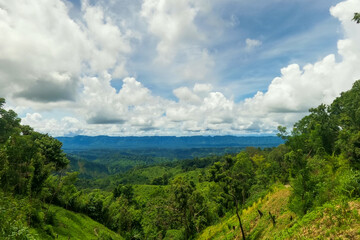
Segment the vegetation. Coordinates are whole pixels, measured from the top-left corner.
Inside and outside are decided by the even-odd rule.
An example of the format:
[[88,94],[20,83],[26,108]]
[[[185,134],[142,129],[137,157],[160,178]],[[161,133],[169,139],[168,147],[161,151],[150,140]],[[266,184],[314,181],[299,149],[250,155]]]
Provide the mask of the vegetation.
[[[128,170],[112,171],[111,167],[116,165],[116,157],[106,162],[89,161],[73,153],[67,157],[61,150],[61,142],[49,136],[35,132],[30,127],[21,125],[15,112],[2,108],[6,100],[0,99],[0,239],[51,239],[57,236],[78,239],[243,239],[279,239],[314,238],[321,235],[328,237],[354,238],[359,234],[360,218],[360,80],[355,82],[352,89],[343,93],[329,106],[323,104],[313,109],[289,131],[284,127],[279,126],[279,135],[286,142],[277,147],[264,149],[249,147],[239,153],[205,157],[186,160],[153,162],[141,165],[133,164]],[[139,154],[132,161],[142,161]]]
[[354,21],[359,24],[360,22],[360,13],[354,13],[353,21]]

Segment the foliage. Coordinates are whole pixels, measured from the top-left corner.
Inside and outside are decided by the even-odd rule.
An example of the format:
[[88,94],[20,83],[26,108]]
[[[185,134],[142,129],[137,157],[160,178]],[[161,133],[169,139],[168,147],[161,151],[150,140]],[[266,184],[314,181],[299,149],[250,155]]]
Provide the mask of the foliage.
[[354,13],[354,16],[352,20],[359,24],[360,22],[360,13]]
[[[11,110],[7,111],[2,108],[0,108],[1,119],[0,131],[3,135],[0,135],[0,185],[3,190],[18,194],[31,196],[39,194],[45,181],[51,172],[61,170],[67,166],[68,161],[61,149],[62,144],[57,140],[47,135],[41,134],[34,131],[29,126],[21,126],[16,114]],[[4,104],[4,100],[0,98],[0,107]]]
[[17,200],[0,190],[0,239],[36,239],[36,235],[29,232],[29,228],[27,224],[28,216],[29,215],[28,208],[29,206],[26,200]]

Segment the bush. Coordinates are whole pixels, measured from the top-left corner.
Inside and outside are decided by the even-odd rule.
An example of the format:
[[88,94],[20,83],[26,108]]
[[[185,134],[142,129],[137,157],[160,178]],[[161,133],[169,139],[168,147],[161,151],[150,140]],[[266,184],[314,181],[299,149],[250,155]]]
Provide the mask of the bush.
[[55,233],[52,226],[51,225],[47,225],[43,228],[46,233],[52,237],[55,237]]
[[164,240],[185,240],[184,231],[182,230],[168,230],[166,233]]
[[45,216],[44,212],[40,211],[38,210],[40,209],[33,208],[30,212],[31,225],[36,226],[40,226],[45,222],[44,220]]
[[45,215],[45,219],[44,219],[46,224],[53,225],[55,224],[56,217],[56,213],[54,211],[50,210],[48,210]]

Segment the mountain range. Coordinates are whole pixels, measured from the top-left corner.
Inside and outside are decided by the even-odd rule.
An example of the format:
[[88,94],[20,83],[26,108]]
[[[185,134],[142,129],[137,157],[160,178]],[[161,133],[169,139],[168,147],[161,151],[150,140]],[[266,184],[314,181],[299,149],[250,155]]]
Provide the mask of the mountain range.
[[203,148],[232,147],[245,147],[249,146],[265,148],[266,147],[274,147],[284,142],[281,138],[274,136],[188,136],[184,137],[168,136],[149,136],[135,137],[137,136],[125,137],[99,136],[84,136],[81,135],[73,137],[57,137],[57,139],[63,143],[63,150],[106,149],[144,149],[148,148],[171,149]]

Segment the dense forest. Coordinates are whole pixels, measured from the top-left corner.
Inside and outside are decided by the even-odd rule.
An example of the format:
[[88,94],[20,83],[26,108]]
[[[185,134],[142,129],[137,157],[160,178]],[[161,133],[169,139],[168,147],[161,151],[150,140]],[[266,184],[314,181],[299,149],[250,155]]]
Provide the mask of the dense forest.
[[[221,239],[283,239],[314,238],[320,236],[329,238],[356,239],[360,233],[360,80],[355,82],[351,90],[344,92],[329,105],[323,105],[310,109],[309,114],[296,123],[290,131],[280,125],[278,135],[284,140],[284,144],[271,148],[246,147],[242,152],[174,161],[159,160],[149,164],[145,161],[117,171],[105,163],[91,162],[75,154],[66,155],[62,150],[61,142],[45,134],[38,133],[28,126],[24,126],[14,111],[4,109],[5,99],[0,100],[0,239]],[[111,163],[122,160],[112,157]]]

